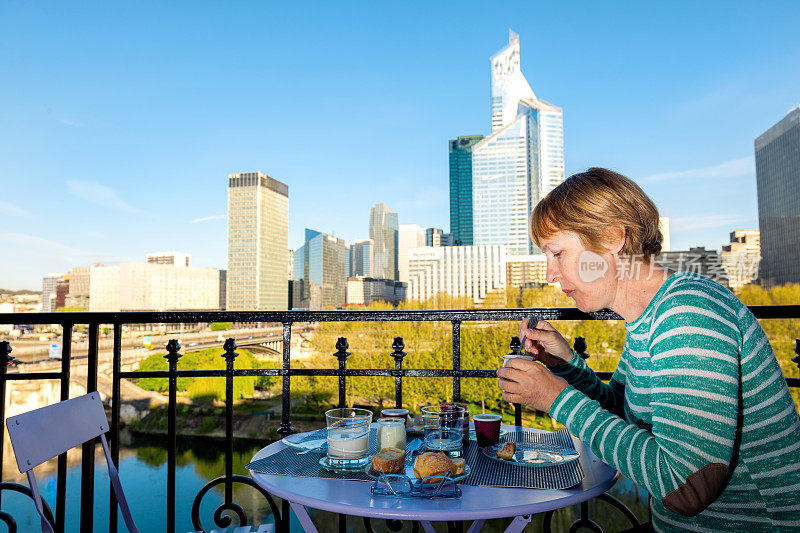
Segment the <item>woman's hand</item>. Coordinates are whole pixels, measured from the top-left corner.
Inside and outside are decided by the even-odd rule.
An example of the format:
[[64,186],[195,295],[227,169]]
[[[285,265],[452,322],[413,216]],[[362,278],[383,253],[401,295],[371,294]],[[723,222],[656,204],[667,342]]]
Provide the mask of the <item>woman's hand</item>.
[[520,338],[527,353],[548,367],[551,368],[570,361],[572,357],[572,350],[568,343],[550,323],[532,317],[530,321],[536,323],[529,325],[529,319],[524,319],[520,325]]
[[520,403],[543,412],[549,412],[552,404],[558,396],[568,385],[564,379],[553,374],[540,363],[518,358],[507,360],[506,366],[497,370],[498,386],[503,392],[503,399],[511,403]]

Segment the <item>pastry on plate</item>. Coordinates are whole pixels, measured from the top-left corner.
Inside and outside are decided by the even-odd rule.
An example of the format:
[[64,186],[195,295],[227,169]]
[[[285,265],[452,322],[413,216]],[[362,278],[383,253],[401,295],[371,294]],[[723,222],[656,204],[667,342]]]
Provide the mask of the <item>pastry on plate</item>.
[[502,447],[497,450],[496,455],[497,458],[505,460],[512,460],[514,456],[516,450],[516,446],[514,442],[506,442]]
[[[418,456],[415,461],[413,469],[415,476],[419,481],[429,476],[438,476],[455,475],[456,467],[452,459],[443,452],[425,452]],[[432,480],[428,482],[436,482],[436,480]]]
[[372,456],[371,468],[375,471],[387,474],[393,474],[400,473],[404,470],[405,464],[405,452],[397,448],[388,447],[382,449],[377,453]]

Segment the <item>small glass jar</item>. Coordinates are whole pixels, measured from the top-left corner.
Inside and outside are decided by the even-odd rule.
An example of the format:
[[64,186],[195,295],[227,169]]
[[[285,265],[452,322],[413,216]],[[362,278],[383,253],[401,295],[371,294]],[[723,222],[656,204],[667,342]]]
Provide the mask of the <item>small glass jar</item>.
[[378,421],[378,445],[380,449],[390,447],[399,449],[405,451],[406,443],[406,434],[405,421],[400,418],[380,418]]

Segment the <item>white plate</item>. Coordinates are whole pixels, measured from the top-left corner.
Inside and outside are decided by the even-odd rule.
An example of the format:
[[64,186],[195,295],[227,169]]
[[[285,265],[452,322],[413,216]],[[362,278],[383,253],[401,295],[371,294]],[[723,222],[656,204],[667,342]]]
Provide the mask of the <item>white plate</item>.
[[308,439],[311,434],[319,432],[319,430],[309,432],[293,434],[283,438],[281,441],[288,446],[300,450],[314,450],[314,452],[327,453],[327,437],[324,433],[320,433],[319,437]]
[[580,455],[577,451],[560,446],[542,443],[530,443],[528,442],[516,443],[516,450],[512,459],[508,460],[501,459],[496,457],[497,450],[503,447],[506,443],[504,442],[499,444],[482,448],[481,451],[485,456],[500,462],[530,467],[537,467],[568,463],[572,462],[579,459]]

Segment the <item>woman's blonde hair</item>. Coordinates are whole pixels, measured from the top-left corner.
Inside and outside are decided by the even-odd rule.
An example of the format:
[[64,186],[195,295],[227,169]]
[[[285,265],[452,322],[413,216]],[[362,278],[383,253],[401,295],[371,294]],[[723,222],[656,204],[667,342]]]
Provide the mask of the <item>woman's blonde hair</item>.
[[538,246],[542,240],[560,231],[570,231],[579,235],[587,249],[600,253],[607,251],[605,245],[609,243],[620,226],[625,229],[625,244],[618,254],[631,257],[640,256],[649,262],[660,253],[663,237],[659,228],[659,214],[655,205],[636,183],[621,174],[602,168],[591,168],[586,171],[572,175],[554,189],[536,205],[531,216],[530,229],[532,239]]

